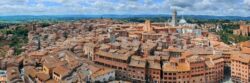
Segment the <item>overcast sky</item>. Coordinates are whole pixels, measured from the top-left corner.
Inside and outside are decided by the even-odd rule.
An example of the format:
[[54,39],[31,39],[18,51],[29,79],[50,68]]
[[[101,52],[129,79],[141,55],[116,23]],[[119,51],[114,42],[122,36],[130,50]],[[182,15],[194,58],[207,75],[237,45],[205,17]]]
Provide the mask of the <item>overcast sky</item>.
[[250,0],[1,0],[0,3],[0,15],[69,15],[76,14],[87,15],[92,14],[90,15],[117,14],[171,14],[171,9],[176,8],[174,9],[178,9],[178,13],[182,15],[206,15],[229,16],[250,16]]

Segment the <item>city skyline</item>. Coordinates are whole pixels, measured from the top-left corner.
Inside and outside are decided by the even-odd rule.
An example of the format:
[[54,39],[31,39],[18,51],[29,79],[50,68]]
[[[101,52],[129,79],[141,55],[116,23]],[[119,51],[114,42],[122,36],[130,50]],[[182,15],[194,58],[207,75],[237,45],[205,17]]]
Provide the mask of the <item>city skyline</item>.
[[130,15],[137,15],[148,14],[152,15],[165,14],[171,14],[172,9],[177,9],[180,15],[202,15],[225,16],[240,16],[245,17],[250,16],[250,12],[248,12],[250,9],[250,0],[125,0],[73,0],[75,1],[69,0],[11,0],[5,1],[1,1],[0,4],[1,4],[0,9],[1,9],[0,14],[1,16],[6,15],[103,15],[108,14],[125,15],[129,14]]
[[249,5],[249,0],[242,0],[238,1],[234,0],[171,0],[128,0],[124,1],[120,0],[45,0],[12,0],[10,1],[4,1],[0,2],[0,10],[2,6],[0,13],[0,83],[250,83],[250,26]]

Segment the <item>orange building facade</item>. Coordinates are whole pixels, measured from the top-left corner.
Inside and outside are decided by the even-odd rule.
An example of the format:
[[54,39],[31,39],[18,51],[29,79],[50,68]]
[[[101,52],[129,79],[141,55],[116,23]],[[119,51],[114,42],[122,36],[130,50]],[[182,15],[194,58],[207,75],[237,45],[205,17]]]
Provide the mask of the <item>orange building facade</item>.
[[249,66],[250,62],[250,42],[248,41],[244,42],[243,41],[240,45],[241,51],[237,52],[233,52],[231,58],[231,77],[233,82],[236,83],[249,83],[250,81],[250,64]]
[[[183,59],[178,62],[172,62],[166,63],[163,67],[163,79],[162,77],[163,83],[218,83],[222,82],[222,81],[224,77],[224,62],[223,58],[217,57],[219,58],[214,58],[209,60],[205,60],[204,58],[197,56],[193,56],[189,58],[186,59],[188,60]],[[190,60],[190,59],[194,59],[195,60]]]

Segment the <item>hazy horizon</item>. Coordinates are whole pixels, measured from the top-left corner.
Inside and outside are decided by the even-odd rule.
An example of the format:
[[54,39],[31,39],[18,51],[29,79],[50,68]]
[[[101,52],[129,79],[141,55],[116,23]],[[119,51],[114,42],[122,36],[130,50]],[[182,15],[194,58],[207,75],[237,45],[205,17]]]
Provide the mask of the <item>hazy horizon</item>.
[[[119,16],[170,16],[173,14],[46,14],[48,15],[44,14],[37,15],[33,14],[35,15],[30,14],[32,15],[26,14],[21,14],[19,15],[0,15],[0,17],[3,17],[7,16],[5,17],[12,16],[108,16],[112,15]],[[189,14],[185,14],[179,15],[179,13],[177,17],[188,16],[204,16],[219,17],[238,17],[249,18],[250,16],[244,16],[230,15],[232,16],[228,15],[210,15],[202,14],[198,15],[197,13],[197,15]]]
[[177,9],[179,15],[198,15],[221,16],[234,16],[249,17],[250,15],[250,0],[5,0],[0,2],[0,16],[5,16],[28,15],[105,15],[109,14],[120,15],[157,15],[161,14],[170,15],[172,10],[173,9]]

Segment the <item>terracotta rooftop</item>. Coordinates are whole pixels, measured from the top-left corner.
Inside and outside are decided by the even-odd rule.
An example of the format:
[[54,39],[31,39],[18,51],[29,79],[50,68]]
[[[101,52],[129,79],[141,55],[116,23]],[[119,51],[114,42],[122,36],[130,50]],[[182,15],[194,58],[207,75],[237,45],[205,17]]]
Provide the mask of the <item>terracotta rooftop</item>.
[[137,67],[144,68],[145,68],[146,64],[146,61],[139,60],[131,59],[130,64],[129,62],[129,66]]
[[216,60],[222,58],[224,56],[222,55],[207,55],[209,56],[204,56],[204,58],[211,58],[212,60]]
[[247,42],[243,42],[240,44],[244,47],[246,47],[250,48],[250,41],[245,41]]
[[46,51],[35,51],[28,54],[30,56],[42,56],[47,55],[48,52]]
[[213,64],[214,63],[224,62],[224,59],[222,58],[217,59],[213,60]]
[[109,49],[110,47],[110,45],[105,44],[101,44],[99,48],[99,49],[103,50],[101,49]]
[[64,77],[70,74],[71,70],[70,70],[67,68],[63,66],[57,66],[53,69],[53,73],[54,72],[61,75],[61,77]]
[[186,52],[182,52],[182,56],[180,57],[185,58],[193,55],[193,53],[189,51],[184,51]]
[[231,57],[232,60],[235,60],[240,61],[245,63],[249,63],[250,59],[250,55],[241,53],[239,52],[234,52]]
[[33,78],[35,78],[37,74],[38,71],[33,67],[27,67],[23,70],[25,70],[25,74],[26,74],[32,77]]
[[42,58],[42,61],[45,63],[55,63],[59,61],[58,59],[53,56],[46,56]]
[[59,82],[53,79],[52,79],[45,82],[46,83],[57,83]]
[[178,48],[172,47],[167,48],[169,49],[165,49],[162,51],[171,52],[183,52],[184,50]]
[[146,58],[148,59],[146,60],[153,61],[155,60],[160,61],[161,57],[159,56],[147,56]]
[[95,53],[98,55],[108,57],[117,59],[126,60],[128,59],[129,55],[123,54],[118,54],[106,52],[102,51],[99,51]]
[[44,66],[50,69],[55,67],[56,65],[53,63],[43,63],[43,67]]
[[241,52],[246,54],[250,54],[250,48],[246,47],[242,47],[241,50]]
[[215,64],[213,61],[209,60],[207,61],[205,61],[206,67],[211,68],[212,68],[216,65]]
[[98,67],[93,65],[88,65],[84,68],[88,68],[86,69],[92,71],[90,72],[95,72],[101,69],[101,68]]
[[213,54],[213,49],[209,47],[205,48],[201,47],[195,47],[188,49],[188,50],[194,54],[199,54],[197,55],[202,54],[209,54],[207,55],[212,54]]
[[188,62],[195,62],[204,61],[206,59],[202,57],[197,55],[194,55],[192,56],[188,58],[187,57]]
[[42,81],[46,81],[50,79],[50,75],[49,74],[41,73],[37,73],[37,78],[38,78]]
[[96,77],[104,75],[109,73],[115,70],[107,68],[103,68],[101,69],[100,69],[92,74],[91,77],[96,78]]
[[97,46],[93,43],[85,43],[84,46],[93,47]]
[[124,54],[128,52],[130,50],[120,49],[122,50],[118,50],[117,53],[122,54]]
[[159,69],[160,71],[161,67],[160,63],[153,61],[148,61],[149,63],[149,67],[153,69]]
[[181,63],[176,63],[168,62],[164,64],[163,67],[163,71],[166,72],[175,72],[186,71],[190,71],[191,70],[189,64],[187,62]]
[[8,67],[7,70],[7,79],[12,81],[13,80],[21,78],[20,75],[20,71],[19,73],[18,67]]

